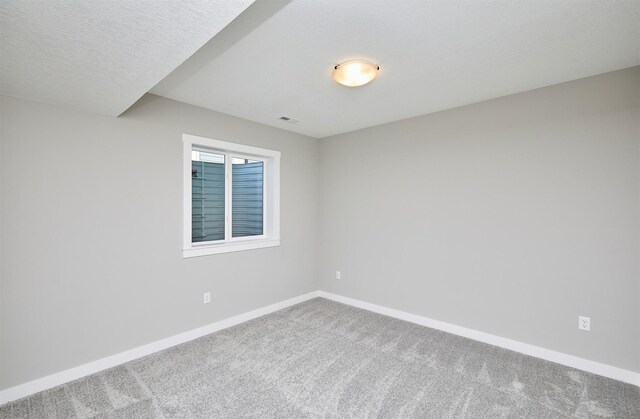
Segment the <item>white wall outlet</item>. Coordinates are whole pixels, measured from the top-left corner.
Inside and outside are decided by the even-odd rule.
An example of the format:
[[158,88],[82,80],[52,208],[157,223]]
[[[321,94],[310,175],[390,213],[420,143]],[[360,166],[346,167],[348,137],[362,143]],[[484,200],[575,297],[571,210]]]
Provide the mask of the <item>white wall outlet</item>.
[[588,317],[583,316],[579,316],[579,322],[578,326],[580,330],[589,331],[590,331],[590,318]]
[[203,300],[204,304],[207,304],[211,302],[211,292],[205,292],[203,296]]
[[340,271],[336,271],[335,276],[336,279],[341,279],[341,273]]

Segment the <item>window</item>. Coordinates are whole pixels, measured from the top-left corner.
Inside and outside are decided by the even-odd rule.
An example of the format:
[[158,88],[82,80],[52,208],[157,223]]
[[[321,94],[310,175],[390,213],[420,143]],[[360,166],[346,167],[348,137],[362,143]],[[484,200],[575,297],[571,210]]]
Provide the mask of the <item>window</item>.
[[184,150],[184,234],[183,257],[190,257],[275,246],[280,245],[279,228],[279,174],[280,152],[184,134],[183,138]]

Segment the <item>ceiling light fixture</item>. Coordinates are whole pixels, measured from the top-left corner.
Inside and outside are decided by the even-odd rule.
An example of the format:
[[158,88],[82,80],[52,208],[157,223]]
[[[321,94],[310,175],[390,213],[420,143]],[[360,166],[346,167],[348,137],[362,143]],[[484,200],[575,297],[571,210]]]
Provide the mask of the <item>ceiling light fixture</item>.
[[376,77],[380,67],[365,60],[351,60],[334,66],[333,79],[339,84],[350,87],[355,87],[364,85],[372,81]]

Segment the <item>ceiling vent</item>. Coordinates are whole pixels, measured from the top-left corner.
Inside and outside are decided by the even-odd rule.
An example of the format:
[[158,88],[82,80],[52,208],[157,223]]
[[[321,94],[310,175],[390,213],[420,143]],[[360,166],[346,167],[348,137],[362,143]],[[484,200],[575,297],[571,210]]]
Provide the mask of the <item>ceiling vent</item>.
[[286,116],[282,116],[279,118],[278,119],[286,122],[291,124],[295,124],[300,122],[300,121]]

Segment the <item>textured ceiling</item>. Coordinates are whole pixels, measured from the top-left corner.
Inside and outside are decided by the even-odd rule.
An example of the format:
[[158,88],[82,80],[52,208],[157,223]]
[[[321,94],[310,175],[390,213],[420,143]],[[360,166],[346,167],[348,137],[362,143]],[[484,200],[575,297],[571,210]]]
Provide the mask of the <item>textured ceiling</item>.
[[[580,1],[567,0],[433,1],[294,0],[290,2],[257,2],[152,90],[155,94],[315,137],[323,137],[511,94],[640,64],[640,2],[636,0]],[[355,58],[366,58],[381,66],[379,77],[367,86],[348,89],[335,83],[330,78],[332,67],[339,62]],[[284,115],[301,121],[294,125],[277,119]]]
[[134,0],[1,0],[0,8],[0,90],[2,94],[65,106],[113,116],[119,115],[202,46],[251,4],[255,0],[184,0],[176,1]]

